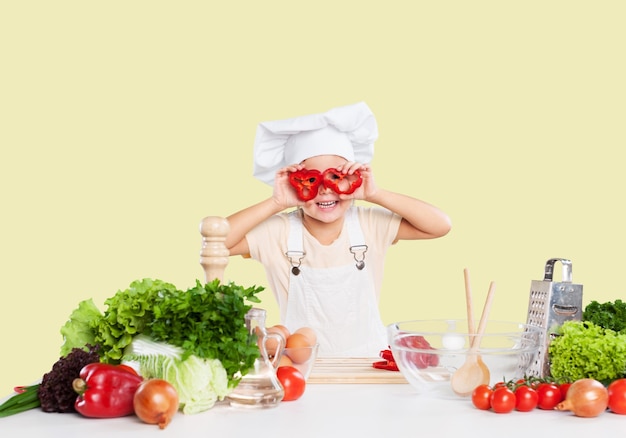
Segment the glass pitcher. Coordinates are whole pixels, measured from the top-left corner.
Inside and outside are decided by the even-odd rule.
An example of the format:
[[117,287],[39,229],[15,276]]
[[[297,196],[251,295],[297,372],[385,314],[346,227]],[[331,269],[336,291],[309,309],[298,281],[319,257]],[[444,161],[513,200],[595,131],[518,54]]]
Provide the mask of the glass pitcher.
[[[237,386],[227,397],[231,406],[250,408],[269,408],[278,406],[284,396],[284,389],[276,376],[274,364],[269,358],[271,354],[274,361],[279,360],[286,342],[282,336],[276,333],[267,333],[265,327],[266,311],[258,308],[251,308],[246,315],[246,325],[251,335],[257,335],[260,352],[260,356],[255,361],[252,369],[242,377]],[[274,340],[277,346],[274,351],[268,352],[266,346],[269,340]]]

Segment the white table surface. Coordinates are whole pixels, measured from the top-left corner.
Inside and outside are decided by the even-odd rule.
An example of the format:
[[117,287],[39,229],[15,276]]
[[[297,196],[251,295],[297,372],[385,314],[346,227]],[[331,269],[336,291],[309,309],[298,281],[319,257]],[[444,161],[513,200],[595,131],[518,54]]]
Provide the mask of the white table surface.
[[107,437],[111,438],[128,437],[287,437],[292,438],[315,437],[383,437],[387,438],[427,436],[432,437],[494,437],[501,438],[545,436],[611,436],[626,436],[626,416],[606,412],[595,418],[579,418],[568,412],[535,410],[531,412],[514,412],[505,414],[476,410],[469,399],[444,399],[415,393],[409,384],[309,384],[304,395],[296,401],[283,402],[276,408],[253,410],[234,408],[222,402],[209,411],[192,415],[177,414],[166,429],[160,430],[158,426],[145,424],[134,416],[111,419],[89,419],[76,414],[45,413],[36,409],[0,419],[0,437],[57,437],[61,438],[76,437],[86,438]]

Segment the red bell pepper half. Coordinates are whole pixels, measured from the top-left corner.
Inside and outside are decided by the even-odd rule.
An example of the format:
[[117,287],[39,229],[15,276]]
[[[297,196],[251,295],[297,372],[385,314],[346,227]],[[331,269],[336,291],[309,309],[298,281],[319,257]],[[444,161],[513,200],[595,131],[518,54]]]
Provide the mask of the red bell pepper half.
[[382,369],[392,371],[400,371],[393,357],[391,350],[386,349],[380,351],[380,355],[384,360],[374,362],[373,367],[377,369]]
[[[406,352],[404,356],[408,362],[413,363],[417,368],[422,369],[432,366],[435,367],[439,365],[439,357],[435,354],[416,352]],[[402,346],[423,350],[435,350],[426,339],[420,335],[410,335],[400,339],[399,342]],[[378,369],[382,369],[395,371],[399,371],[397,364],[390,349],[380,350],[380,356],[385,360],[374,362],[373,367]]]
[[352,194],[356,189],[360,187],[362,183],[362,179],[359,170],[355,171],[352,175],[344,174],[336,169],[330,168],[323,172],[323,182],[324,186],[331,189],[338,194]]
[[334,168],[328,168],[323,173],[313,169],[303,169],[289,174],[289,181],[296,191],[298,198],[304,201],[309,201],[317,196],[319,188],[321,185],[332,190],[336,193],[341,194],[351,194],[362,185],[362,180],[359,170],[355,171],[352,175],[344,174]]
[[291,172],[289,175],[289,181],[296,191],[298,198],[304,201],[309,201],[317,196],[319,187],[322,183],[322,173],[314,169],[310,170],[302,169],[295,172]]
[[80,377],[74,380],[73,385],[75,391],[79,394],[74,405],[76,411],[86,417],[101,418],[112,418],[134,414],[133,400],[135,392],[143,380],[132,368],[122,365],[116,365],[100,363],[91,363],[81,369]]
[[[438,366],[439,362],[439,357],[435,354],[415,352],[407,353],[407,359],[421,369],[431,366]],[[403,345],[412,348],[424,350],[434,350],[428,341],[421,335],[412,335],[401,338],[400,342]]]

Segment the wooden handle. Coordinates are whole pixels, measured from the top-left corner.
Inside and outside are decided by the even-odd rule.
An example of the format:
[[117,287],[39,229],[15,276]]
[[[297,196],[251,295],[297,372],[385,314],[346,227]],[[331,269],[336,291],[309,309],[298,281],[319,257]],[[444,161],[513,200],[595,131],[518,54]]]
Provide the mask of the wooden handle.
[[489,314],[495,291],[495,282],[491,281],[487,297],[484,306],[474,342],[471,348],[475,351],[479,349],[481,339],[484,333],[489,316]]
[[229,251],[225,244],[226,237],[229,231],[229,223],[225,218],[214,216],[205,217],[201,222],[200,227],[200,232],[202,236],[202,248],[200,254],[200,263],[204,270],[206,284],[216,279],[222,282],[225,269],[229,260]]
[[464,270],[465,291],[466,295],[466,307],[467,313],[468,331],[470,342],[470,347],[473,343],[475,330],[473,315],[473,303],[469,271],[466,267]]

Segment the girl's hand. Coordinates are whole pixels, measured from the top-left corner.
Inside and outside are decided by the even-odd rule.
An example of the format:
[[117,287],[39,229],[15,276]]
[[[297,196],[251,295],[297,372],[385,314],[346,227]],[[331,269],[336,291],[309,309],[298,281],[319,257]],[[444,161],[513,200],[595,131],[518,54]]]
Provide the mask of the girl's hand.
[[298,198],[295,191],[289,182],[289,174],[304,168],[305,167],[299,164],[294,164],[281,169],[276,173],[273,192],[273,198],[276,203],[282,210],[293,207],[305,205],[303,204],[305,203]]
[[351,194],[347,195],[340,195],[342,199],[348,199],[367,200],[376,194],[378,187],[375,182],[372,170],[370,165],[354,162],[347,162],[336,169],[345,174],[352,175],[355,171],[359,171],[363,182],[357,190]]

